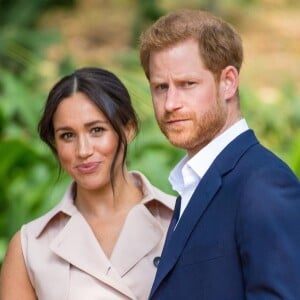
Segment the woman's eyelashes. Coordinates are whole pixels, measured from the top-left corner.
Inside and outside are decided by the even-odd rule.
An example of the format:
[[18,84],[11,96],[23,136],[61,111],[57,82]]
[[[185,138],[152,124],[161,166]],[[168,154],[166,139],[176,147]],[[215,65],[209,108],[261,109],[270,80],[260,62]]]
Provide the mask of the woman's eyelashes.
[[94,134],[99,135],[103,133],[103,132],[107,130],[103,127],[97,126],[98,127],[94,127],[91,129],[91,133]]
[[72,140],[74,137],[74,133],[70,132],[63,132],[65,133],[61,133],[59,136],[60,139],[66,141]]
[[[77,134],[72,132],[64,132],[60,134],[59,137],[61,140],[68,141],[74,140],[76,138]],[[89,134],[93,136],[101,136],[106,130],[106,128],[98,126],[97,127],[93,127],[89,130]]]

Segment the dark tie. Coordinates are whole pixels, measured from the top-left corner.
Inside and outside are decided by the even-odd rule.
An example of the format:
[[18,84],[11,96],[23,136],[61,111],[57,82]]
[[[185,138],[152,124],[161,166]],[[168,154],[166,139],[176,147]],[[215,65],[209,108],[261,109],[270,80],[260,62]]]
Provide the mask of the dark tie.
[[166,240],[165,245],[168,242],[172,234],[179,219],[181,203],[181,198],[179,195],[176,200],[175,206],[173,214],[168,230],[166,238]]

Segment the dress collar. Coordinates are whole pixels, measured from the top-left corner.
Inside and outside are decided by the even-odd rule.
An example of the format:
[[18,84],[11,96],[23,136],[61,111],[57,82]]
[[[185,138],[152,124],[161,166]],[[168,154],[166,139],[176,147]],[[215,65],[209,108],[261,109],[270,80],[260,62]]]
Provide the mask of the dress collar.
[[[55,217],[62,213],[67,216],[71,217],[79,213],[80,213],[77,208],[74,204],[74,191],[76,183],[72,182],[70,186],[67,189],[62,199],[54,208],[44,215],[36,220],[34,221],[39,223],[39,226],[36,226],[36,232],[33,234],[37,237],[40,235],[51,221]],[[144,196],[140,204],[146,205],[151,202],[156,201],[163,205],[172,210],[174,206],[174,197],[170,195],[165,193],[151,184],[149,180],[141,173],[137,171],[129,172],[133,177],[137,186],[142,190]]]

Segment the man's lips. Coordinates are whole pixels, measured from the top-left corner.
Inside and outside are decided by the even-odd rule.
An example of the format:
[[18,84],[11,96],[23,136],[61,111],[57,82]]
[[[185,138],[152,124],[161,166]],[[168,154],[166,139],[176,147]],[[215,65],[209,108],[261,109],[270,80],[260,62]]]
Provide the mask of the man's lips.
[[172,119],[170,120],[166,120],[165,124],[166,123],[168,125],[179,125],[189,120],[187,119]]
[[101,162],[91,162],[89,163],[83,163],[76,166],[76,167],[80,173],[84,174],[88,174],[92,173],[96,171],[100,163]]

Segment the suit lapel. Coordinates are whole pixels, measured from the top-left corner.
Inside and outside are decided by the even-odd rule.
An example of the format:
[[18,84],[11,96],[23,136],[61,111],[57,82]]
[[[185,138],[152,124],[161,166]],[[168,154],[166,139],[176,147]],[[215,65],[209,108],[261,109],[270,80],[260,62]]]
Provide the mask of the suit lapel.
[[215,194],[221,186],[221,177],[215,169],[210,169],[207,174],[199,184],[181,218],[169,240],[169,241],[164,247],[159,267],[152,290],[154,292],[160,283],[176,263],[193,229],[209,204]]
[[215,160],[200,182],[190,200],[176,228],[169,241],[164,247],[161,259],[154,283],[151,292],[150,299],[157,288],[173,267],[177,261],[181,253],[195,226],[204,213],[206,209],[216,193],[222,187],[222,176],[233,169],[242,155],[253,145],[258,143],[258,142],[252,130],[248,130],[239,136],[224,149]]
[[114,288],[129,297],[134,298],[134,296],[128,287],[122,283],[118,274],[111,265],[98,243],[89,226],[81,214],[77,213],[71,217],[67,224],[53,241],[50,246],[51,250],[57,255],[72,265]]

